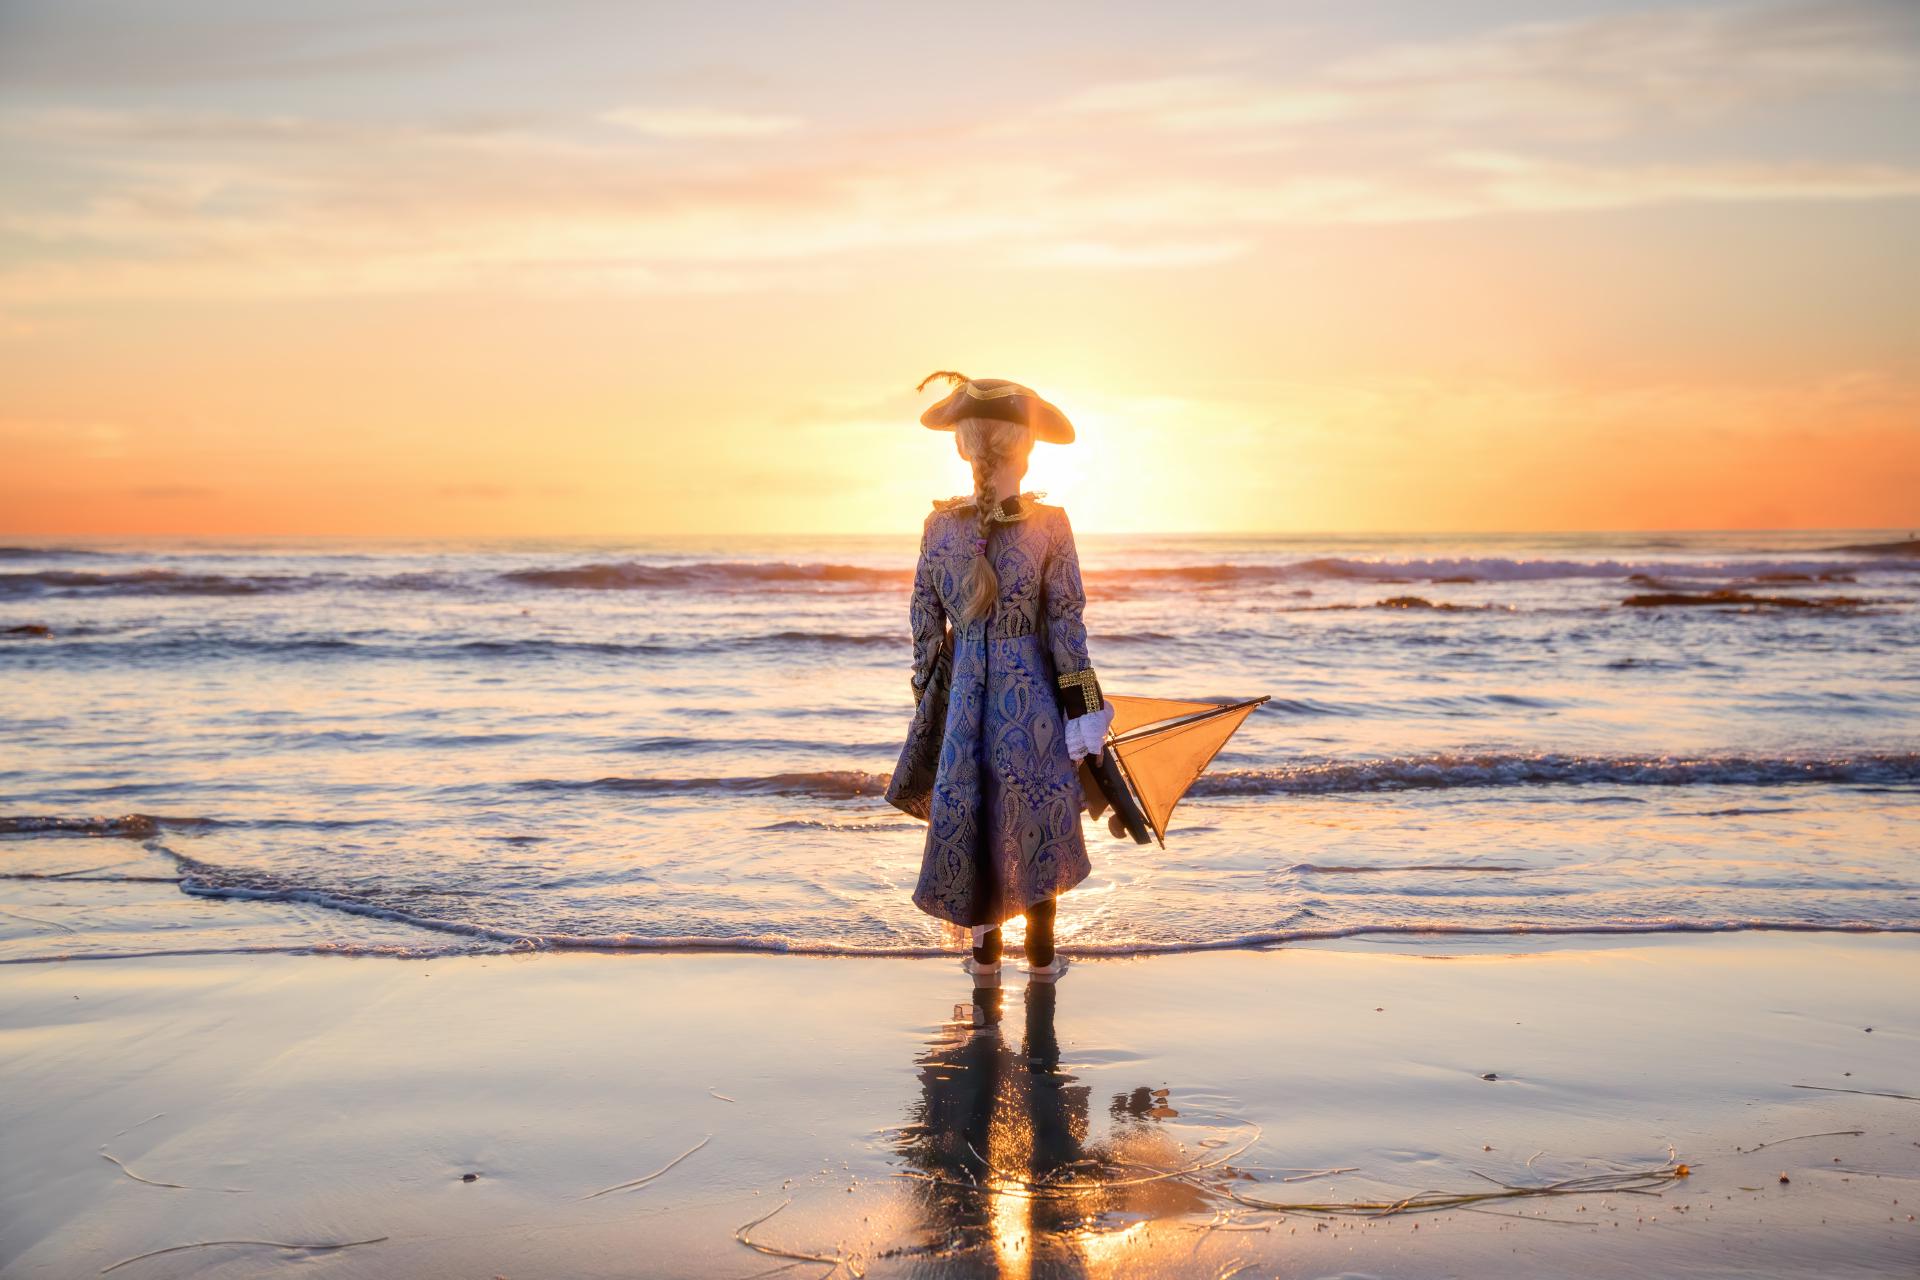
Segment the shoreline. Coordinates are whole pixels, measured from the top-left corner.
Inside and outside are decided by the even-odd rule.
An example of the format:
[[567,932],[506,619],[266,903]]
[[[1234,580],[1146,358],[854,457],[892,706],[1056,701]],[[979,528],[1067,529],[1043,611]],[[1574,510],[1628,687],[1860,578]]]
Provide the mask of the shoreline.
[[[75,961],[138,961],[219,956],[313,955],[443,961],[459,956],[660,954],[935,960],[958,956],[957,945],[929,928],[896,941],[865,942],[783,936],[772,931],[734,934],[536,933],[456,920],[306,889],[278,889],[203,883],[187,856],[151,841],[78,839],[49,834],[13,837],[9,847],[21,863],[45,865],[49,871],[0,876],[0,969]],[[1571,946],[1599,945],[1601,940],[1693,935],[1758,934],[1825,936],[1920,935],[1920,924],[1901,919],[1897,908],[1869,918],[1712,917],[1624,914],[1616,919],[1443,922],[1429,919],[1313,920],[1228,934],[1217,921],[1201,921],[1189,936],[1168,939],[1164,928],[1112,941],[1089,894],[1079,894],[1064,919],[1058,950],[1078,960],[1231,953],[1252,954],[1332,944],[1399,949],[1524,946],[1531,940],[1566,939]],[[1477,871],[1481,868],[1372,867],[1294,868],[1309,872]],[[889,874],[905,876],[918,861],[918,850],[905,846],[884,852],[898,861]],[[1009,955],[1022,954],[1021,927],[1015,920],[1008,941]],[[1538,877],[1554,869],[1491,867]],[[1111,868],[1131,875],[1125,856],[1116,856]]]
[[[708,955],[860,960],[958,960],[964,952],[957,945],[893,946],[793,943],[780,939],[712,939],[699,935],[606,939],[527,935],[433,922],[384,908],[347,904],[320,896],[211,892],[183,888],[185,896],[225,902],[298,903],[435,933],[502,944],[498,950],[432,950],[395,945],[271,944],[138,951],[0,956],[0,966],[260,956],[393,960],[427,963],[467,958],[545,955]],[[1735,920],[1604,924],[1451,926],[1428,923],[1289,930],[1197,942],[1060,943],[1055,950],[1075,960],[1129,960],[1223,953],[1258,954],[1342,944],[1364,949],[1409,947],[1435,949],[1481,944],[1493,948],[1530,942],[1601,946],[1609,939],[1648,939],[1700,935],[1779,934],[1855,936],[1869,935],[1920,936],[1920,924]],[[1024,957],[1024,943],[1010,939],[1004,947],[1007,957]]]
[[[265,956],[408,961],[418,963],[488,957],[548,955],[702,955],[854,960],[959,960],[963,953],[957,946],[864,947],[853,944],[815,944],[706,938],[697,935],[601,941],[543,938],[494,931],[453,929],[380,908],[355,908],[303,898],[187,893],[232,901],[297,901],[419,929],[506,943],[500,950],[428,950],[374,946],[355,948],[325,943],[283,946],[270,945],[0,957],[0,966]],[[1685,922],[1651,924],[1474,926],[1406,925],[1287,931],[1191,943],[1058,944],[1056,952],[1078,961],[1122,961],[1223,953],[1252,955],[1341,944],[1370,949],[1401,946],[1441,948],[1466,945],[1564,941],[1570,946],[1604,946],[1603,940],[1744,934],[1920,936],[1920,925],[1759,921]],[[1024,944],[1011,940],[1004,946],[1007,957],[1024,957]]]
[[[1446,940],[1415,947],[1332,943],[1079,962],[1055,988],[1034,988],[1010,965],[986,1027],[974,1028],[976,991],[947,960],[837,966],[828,958],[697,952],[638,968],[600,951],[473,955],[395,965],[236,955],[13,966],[0,990],[8,1158],[0,1175],[0,1276],[90,1275],[149,1251],[219,1239],[364,1246],[322,1251],[257,1244],[196,1247],[126,1263],[115,1276],[256,1276],[311,1265],[341,1276],[750,1275],[794,1260],[755,1254],[734,1234],[774,1210],[748,1238],[819,1259],[790,1273],[821,1275],[837,1256],[873,1275],[1220,1275],[1242,1264],[1287,1274],[1909,1275],[1920,1247],[1920,1110],[1920,1088],[1920,939],[1901,934],[1663,934]],[[1689,1166],[1652,1196],[1625,1191],[1379,1217],[1254,1211],[1227,1198],[1345,1203],[1653,1169]],[[1084,1162],[1072,1196],[1032,1195],[1056,1146]],[[1128,1165],[1175,1170],[1238,1149],[1201,1174],[1129,1184]],[[961,1147],[981,1136],[989,1164],[973,1171]]]

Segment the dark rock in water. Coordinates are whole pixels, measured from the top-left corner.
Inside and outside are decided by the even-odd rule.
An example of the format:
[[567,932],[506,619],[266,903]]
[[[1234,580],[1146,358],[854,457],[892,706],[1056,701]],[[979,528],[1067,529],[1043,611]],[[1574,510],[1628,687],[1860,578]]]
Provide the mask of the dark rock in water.
[[1878,543],[1852,544],[1828,548],[1831,552],[1884,556],[1896,556],[1914,558],[1920,558],[1920,538],[1909,538],[1905,540]]
[[462,1175],[461,1180],[464,1183],[471,1183],[477,1181],[479,1176],[477,1173],[469,1172]]
[[1751,581],[1764,584],[1808,583],[1815,581],[1812,575],[1803,573],[1785,572],[1777,573],[1763,573],[1754,576]]
[[24,638],[31,637],[40,638],[51,637],[53,633],[49,627],[39,624],[24,624],[0,629],[0,635],[15,636]]
[[1496,1081],[1498,1078],[1496,1073],[1488,1072],[1490,1073],[1484,1073],[1480,1078],[1485,1081]]
[[1723,589],[1706,592],[1683,592],[1671,591],[1637,595],[1626,598],[1622,603],[1624,607],[1649,608],[1700,606],[1715,607],[1760,607],[1790,609],[1847,609],[1863,607],[1871,603],[1865,599],[1839,596],[1816,597],[1764,596],[1731,589]]
[[1445,577],[1436,577],[1429,580],[1434,584],[1470,584],[1477,583],[1479,579],[1470,575],[1457,575]]

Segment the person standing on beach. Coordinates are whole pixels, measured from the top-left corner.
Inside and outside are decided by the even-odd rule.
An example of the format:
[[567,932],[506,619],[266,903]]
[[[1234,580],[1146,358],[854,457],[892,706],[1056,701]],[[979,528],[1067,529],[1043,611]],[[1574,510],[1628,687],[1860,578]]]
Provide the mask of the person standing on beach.
[[1024,913],[1027,925],[1026,956],[1032,976],[1049,981],[1066,968],[1052,937],[1057,895],[1079,883],[1091,870],[1080,822],[1083,799],[1078,762],[1100,752],[1111,717],[1088,656],[1077,551],[1065,511],[1019,490],[1034,442],[1071,443],[1075,433],[1065,414],[1023,385],[942,371],[921,382],[947,379],[954,390],[920,418],[927,428],[954,431],[958,453],[973,467],[974,493],[935,503],[923,529],[910,613],[914,644],[912,689],[918,705],[886,795],[891,804],[929,823],[914,903],[924,912],[972,932],[972,954],[965,967],[977,977],[997,976],[1002,952],[1001,923]]

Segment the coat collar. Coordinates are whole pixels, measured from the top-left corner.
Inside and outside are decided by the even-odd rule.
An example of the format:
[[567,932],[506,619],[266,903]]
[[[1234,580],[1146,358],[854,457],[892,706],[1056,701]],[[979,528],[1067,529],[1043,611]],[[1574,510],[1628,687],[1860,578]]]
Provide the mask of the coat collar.
[[[1028,517],[1035,511],[1044,493],[1039,491],[1027,491],[1017,495],[1012,495],[1001,500],[991,519],[1001,522],[1014,522]],[[973,511],[976,498],[972,495],[961,495],[948,499],[934,501],[933,506],[936,511]]]

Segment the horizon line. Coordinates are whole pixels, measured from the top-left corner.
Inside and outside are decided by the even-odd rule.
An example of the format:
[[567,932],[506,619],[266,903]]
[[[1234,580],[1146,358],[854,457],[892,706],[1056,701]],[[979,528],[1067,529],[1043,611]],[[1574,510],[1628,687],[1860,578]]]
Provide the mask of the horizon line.
[[[10,545],[139,540],[254,541],[555,541],[593,539],[771,539],[912,537],[915,531],[906,527],[896,531],[825,530],[803,531],[614,531],[551,533],[447,532],[432,533],[366,532],[330,533],[246,532],[0,533],[0,542]],[[1920,521],[1904,526],[1786,526],[1599,528],[1433,529],[1366,528],[1294,530],[1274,529],[1161,531],[1076,529],[1078,536],[1122,538],[1162,538],[1473,537],[1566,536],[1696,536],[1720,534],[1882,534],[1920,538]]]

